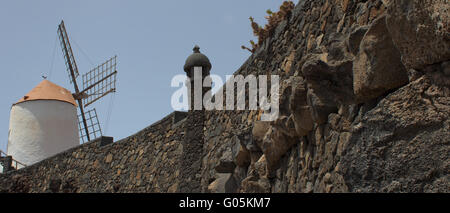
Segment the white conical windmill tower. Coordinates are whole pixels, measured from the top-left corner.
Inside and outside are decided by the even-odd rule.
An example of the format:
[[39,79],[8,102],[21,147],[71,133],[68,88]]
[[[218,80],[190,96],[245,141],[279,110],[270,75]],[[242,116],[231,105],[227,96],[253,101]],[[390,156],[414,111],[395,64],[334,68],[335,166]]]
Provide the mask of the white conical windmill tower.
[[47,80],[43,81],[11,107],[9,136],[8,141],[7,154],[11,156],[16,160],[26,165],[30,165],[56,154],[75,146],[79,145],[79,140],[77,116],[77,104],[71,92]]

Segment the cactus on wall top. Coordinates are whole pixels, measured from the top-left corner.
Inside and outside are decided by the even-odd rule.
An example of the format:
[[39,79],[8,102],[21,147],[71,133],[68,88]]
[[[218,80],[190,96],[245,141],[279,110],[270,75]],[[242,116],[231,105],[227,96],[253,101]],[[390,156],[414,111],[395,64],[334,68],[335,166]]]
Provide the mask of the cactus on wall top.
[[248,50],[253,53],[254,53],[257,48],[262,44],[264,40],[272,35],[278,25],[289,16],[292,10],[294,9],[295,5],[292,1],[284,1],[280,7],[279,12],[273,12],[269,9],[265,12],[269,15],[265,16],[268,22],[263,28],[255,22],[253,17],[249,17],[253,31],[253,34],[258,38],[258,42],[256,43],[251,39],[250,42],[253,48],[249,48],[244,45],[240,48]]

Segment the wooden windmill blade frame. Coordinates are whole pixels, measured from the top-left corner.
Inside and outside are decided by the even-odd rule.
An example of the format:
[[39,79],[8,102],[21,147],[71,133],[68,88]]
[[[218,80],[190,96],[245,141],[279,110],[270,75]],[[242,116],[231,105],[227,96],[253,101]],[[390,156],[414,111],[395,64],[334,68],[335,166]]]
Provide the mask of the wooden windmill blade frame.
[[[89,142],[91,138],[95,139],[100,137],[102,136],[102,132],[98,118],[97,113],[95,108],[92,109],[87,111],[86,111],[84,115],[85,115],[87,126],[85,127],[82,121],[82,114],[78,115],[78,124],[80,135],[80,137],[82,141],[82,143]],[[88,131],[85,130],[85,128],[88,128]],[[89,133],[89,135],[85,135],[87,134],[87,132]]]
[[[77,78],[79,75],[78,69],[73,53],[69,40],[66,29],[64,23],[64,21],[61,21],[61,23],[58,27],[58,35],[60,42],[61,47],[65,59],[66,69],[68,73],[70,81],[70,83],[73,83],[73,78]],[[73,74],[75,76],[72,76],[72,72]]]
[[105,96],[116,91],[116,78],[117,72],[116,68],[117,60],[117,56],[115,56],[90,71],[82,76],[83,86],[84,90],[81,92],[84,96],[83,100],[84,108],[90,105]]
[[58,27],[58,36],[60,40],[60,43],[65,60],[66,67],[69,74],[70,81],[74,86],[75,92],[73,95],[77,102],[80,110],[80,114],[78,117],[78,121],[80,133],[80,137],[83,143],[92,139],[90,138],[97,138],[103,135],[102,133],[98,119],[96,109],[89,110],[85,112],[84,108],[92,104],[108,94],[116,91],[116,78],[117,72],[116,67],[117,56],[115,56],[90,71],[82,76],[83,86],[84,90],[80,91],[77,82],[77,78],[79,75],[78,69],[69,40],[69,38],[63,20],[61,23]]
[[65,62],[71,83],[73,83],[75,91],[74,98],[77,100],[81,115],[82,121],[84,126],[85,134],[88,140],[90,141],[90,137],[89,130],[85,116],[84,110],[80,96],[80,92],[77,83],[76,79],[79,75],[78,70],[72,50],[64,23],[64,21],[61,21],[61,23],[58,27],[58,33],[62,50],[65,60]]

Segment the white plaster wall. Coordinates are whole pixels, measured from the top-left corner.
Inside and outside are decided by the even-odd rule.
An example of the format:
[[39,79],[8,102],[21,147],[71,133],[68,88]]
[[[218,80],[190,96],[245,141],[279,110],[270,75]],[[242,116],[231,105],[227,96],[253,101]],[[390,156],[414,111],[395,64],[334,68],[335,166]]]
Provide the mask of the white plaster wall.
[[12,156],[16,160],[25,164],[28,166],[75,146],[79,145],[79,139],[77,119],[77,110],[75,106],[66,102],[51,100],[36,100],[19,103],[15,105],[11,108],[10,123],[10,132],[8,141],[7,154]]

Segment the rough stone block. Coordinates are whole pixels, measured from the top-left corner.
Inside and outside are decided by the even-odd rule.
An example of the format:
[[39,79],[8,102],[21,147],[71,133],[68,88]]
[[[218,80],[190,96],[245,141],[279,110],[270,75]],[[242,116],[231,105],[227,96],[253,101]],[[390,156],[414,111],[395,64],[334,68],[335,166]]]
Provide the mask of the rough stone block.
[[408,83],[408,76],[405,68],[401,62],[400,54],[394,45],[386,27],[385,15],[375,20],[363,38],[361,42],[359,51],[353,63],[353,80],[354,92],[358,102],[364,102],[377,97],[385,93],[389,90],[400,87]]
[[400,52],[403,64],[409,69],[421,69],[425,66],[449,60],[450,58],[450,31],[449,26],[450,20],[449,16],[450,12],[450,5],[448,0],[391,0],[387,12],[387,27],[394,43]]

